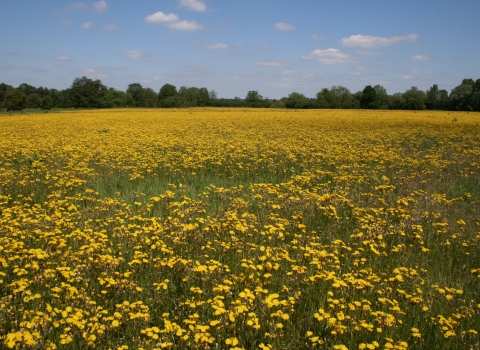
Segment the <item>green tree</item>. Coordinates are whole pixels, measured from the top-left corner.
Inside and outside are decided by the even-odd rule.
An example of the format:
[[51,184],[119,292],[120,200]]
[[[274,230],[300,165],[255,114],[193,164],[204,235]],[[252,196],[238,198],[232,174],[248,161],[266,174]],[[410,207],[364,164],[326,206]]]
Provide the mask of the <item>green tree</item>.
[[75,79],[71,87],[68,91],[69,99],[70,104],[75,108],[100,108],[104,107],[104,97],[107,91],[107,87],[102,84],[100,80],[93,80],[88,78],[84,76],[84,77]]
[[423,110],[427,107],[425,105],[426,99],[426,95],[425,93],[414,86],[403,94],[403,104],[402,109],[411,110]]
[[377,91],[370,85],[369,85],[364,88],[360,102],[360,107],[366,109],[373,109],[378,108],[376,102],[376,97]]
[[42,101],[41,102],[41,108],[44,109],[49,110],[51,109],[53,104],[52,99],[51,97],[47,95],[48,96],[43,97]]
[[145,88],[144,91],[145,108],[146,107],[156,107],[157,105],[158,98],[157,94],[153,89],[149,88]]
[[251,90],[253,91],[248,91],[248,92],[245,98],[245,102],[247,106],[260,108],[265,107],[265,102],[262,96],[257,91]]
[[449,101],[448,92],[445,90],[439,90],[437,85],[435,83],[426,93],[426,109],[433,110],[443,110],[447,108],[448,106]]
[[176,87],[170,84],[166,84],[161,87],[161,88],[158,95],[158,101],[160,106],[161,102],[161,101],[169,97],[177,96],[178,94]]
[[31,85],[24,83],[23,83],[18,86],[18,89],[23,92],[26,96],[28,96],[32,93],[37,93],[37,88]]
[[477,87],[476,83],[471,79],[464,79],[461,84],[453,89],[452,90],[449,97],[450,101],[450,109],[453,110],[469,111],[473,110],[472,102],[471,99]]
[[385,88],[379,85],[375,85],[374,87],[375,93],[376,91],[375,97],[375,101],[373,105],[372,104],[372,108],[381,109],[387,109],[388,107],[388,96],[387,92]]
[[323,88],[320,92],[317,93],[316,98],[316,103],[319,108],[333,108],[335,96],[334,93],[327,88]]
[[137,83],[132,83],[134,84],[129,84],[127,89],[126,92],[127,93],[131,95],[134,101],[134,106],[137,107],[144,107],[146,106],[145,95],[145,91],[141,84]]
[[190,106],[190,105],[186,98],[182,96],[177,95],[175,96],[170,96],[165,98],[160,101],[159,106],[159,107],[166,108],[185,108]]
[[30,93],[27,97],[25,103],[25,108],[40,108],[42,101],[41,97],[36,93]]
[[13,90],[13,87],[10,85],[6,85],[8,84],[1,83],[0,86],[0,108],[3,108],[4,106],[4,104],[3,104],[6,92],[10,90]]
[[25,104],[26,96],[21,90],[17,89],[14,89],[7,91],[4,98],[4,104],[7,109],[7,111],[18,111],[23,109]]
[[310,103],[309,99],[301,93],[293,92],[288,96],[285,105],[286,108],[294,108],[298,109],[307,108],[309,107]]

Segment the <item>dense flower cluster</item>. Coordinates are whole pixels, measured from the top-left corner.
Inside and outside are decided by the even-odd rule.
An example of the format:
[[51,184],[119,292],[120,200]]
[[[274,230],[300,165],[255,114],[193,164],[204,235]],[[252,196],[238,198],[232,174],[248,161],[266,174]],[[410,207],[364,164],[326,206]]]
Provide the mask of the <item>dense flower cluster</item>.
[[80,111],[0,117],[0,346],[9,349],[304,349],[391,349],[478,348],[480,321],[480,136],[479,115],[475,113],[363,111],[210,109],[181,110],[132,110]]

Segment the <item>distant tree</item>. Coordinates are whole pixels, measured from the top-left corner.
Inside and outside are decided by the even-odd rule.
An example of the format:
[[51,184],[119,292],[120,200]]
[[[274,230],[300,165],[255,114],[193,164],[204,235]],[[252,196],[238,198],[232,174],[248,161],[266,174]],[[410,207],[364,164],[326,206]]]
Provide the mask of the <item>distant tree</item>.
[[377,93],[375,89],[370,85],[369,85],[364,88],[360,102],[360,107],[366,109],[373,109],[378,108],[376,104],[376,95]]
[[42,100],[40,96],[36,93],[30,93],[27,97],[25,103],[25,108],[38,108],[41,106]]
[[4,105],[3,104],[6,92],[10,90],[13,90],[13,87],[10,85],[6,85],[8,84],[1,83],[0,86],[0,108],[3,108]]
[[381,109],[387,109],[388,107],[388,96],[387,92],[385,88],[379,85],[375,85],[374,87],[375,93],[376,91],[375,97],[375,101],[373,105],[372,104],[372,108]]
[[411,110],[423,110],[427,107],[425,105],[426,99],[426,95],[425,93],[414,86],[403,94],[403,104],[402,109]]
[[153,89],[149,88],[145,88],[144,91],[145,107],[156,107],[157,105],[158,98],[157,94]]
[[4,104],[7,109],[7,111],[15,111],[22,110],[24,107],[26,96],[21,90],[17,89],[14,89],[7,91],[4,98]]
[[262,96],[256,91],[248,91],[248,92],[245,98],[245,102],[247,106],[252,107],[256,107],[258,108],[265,107],[265,102]]
[[102,84],[100,80],[93,80],[88,78],[84,76],[85,77],[80,78],[76,78],[73,82],[71,87],[68,92],[69,103],[75,108],[102,108],[105,102],[104,97],[107,91],[107,87]]
[[190,106],[189,102],[185,99],[187,98],[177,95],[175,96],[170,96],[165,98],[160,101],[159,106],[159,107],[166,108],[185,108]]
[[134,107],[135,103],[131,94],[111,88],[109,88],[105,93],[101,100],[101,108],[115,108]]
[[18,86],[18,89],[23,92],[26,96],[28,96],[32,93],[37,93],[37,88],[31,85],[24,83],[23,83]]
[[332,86],[331,89],[332,94],[333,92],[334,100],[334,108],[346,108],[344,109],[352,108],[354,105],[352,95],[349,89],[345,87],[341,86]]
[[219,97],[217,97],[217,92],[216,94],[215,90],[210,90],[209,95],[210,100],[215,100]]
[[36,89],[36,93],[43,99],[45,96],[49,96],[50,94],[50,90],[48,88],[44,87],[40,87]]
[[131,95],[134,101],[134,106],[137,107],[145,107],[145,90],[140,83],[134,83],[133,84],[129,84],[127,89],[126,92],[127,93]]
[[333,108],[335,96],[334,93],[327,88],[323,88],[320,92],[317,93],[316,98],[316,105],[320,108]]
[[289,95],[286,101],[285,106],[287,108],[294,108],[299,109],[308,108],[310,104],[310,103],[309,99],[302,94],[300,93],[294,92],[290,94]]
[[433,110],[443,110],[447,108],[448,106],[449,101],[448,92],[445,90],[439,90],[437,85],[435,83],[426,93],[426,109]]
[[450,103],[450,109],[455,110],[470,111],[474,109],[472,105],[476,105],[472,98],[477,89],[477,85],[473,79],[464,79],[461,84],[453,89],[452,90],[449,97]]
[[404,101],[403,94],[401,93],[395,93],[389,97],[388,104],[388,108],[391,109],[396,110],[400,110],[404,108]]
[[169,97],[177,96],[178,93],[176,87],[170,84],[166,84],[161,87],[161,88],[158,95],[158,101],[160,106],[161,102],[161,101]]
[[44,97],[43,96],[41,103],[41,108],[47,110],[51,109],[53,105],[52,98],[48,95]]

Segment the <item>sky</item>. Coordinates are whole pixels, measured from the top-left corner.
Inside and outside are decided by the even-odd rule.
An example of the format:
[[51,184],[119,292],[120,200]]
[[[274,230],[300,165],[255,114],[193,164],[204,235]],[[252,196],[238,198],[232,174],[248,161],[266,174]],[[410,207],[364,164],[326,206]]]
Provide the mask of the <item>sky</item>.
[[90,0],[74,2],[54,0],[0,0],[0,81],[15,87],[22,83],[59,89],[69,88],[75,78],[85,76],[92,79],[100,79],[104,85],[125,91],[130,83],[138,83],[158,91],[166,83],[176,86],[201,87],[216,91],[219,98],[245,97],[248,91],[255,90],[265,98],[278,99],[296,91],[312,98],[323,89],[338,85],[347,87],[353,94],[368,85],[381,85],[391,94],[405,91],[413,86],[425,91],[435,84],[449,92],[465,78],[480,79],[480,0],[339,0],[333,1],[315,0],[245,0],[241,1],[229,0]]

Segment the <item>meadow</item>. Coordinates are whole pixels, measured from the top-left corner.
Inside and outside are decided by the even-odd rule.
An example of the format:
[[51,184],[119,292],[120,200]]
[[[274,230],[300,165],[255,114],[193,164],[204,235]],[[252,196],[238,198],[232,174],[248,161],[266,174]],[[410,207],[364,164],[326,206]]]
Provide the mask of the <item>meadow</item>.
[[238,109],[198,108],[174,110],[146,109],[63,111],[56,113],[0,115],[0,349],[231,349],[480,349],[480,113],[427,111]]

